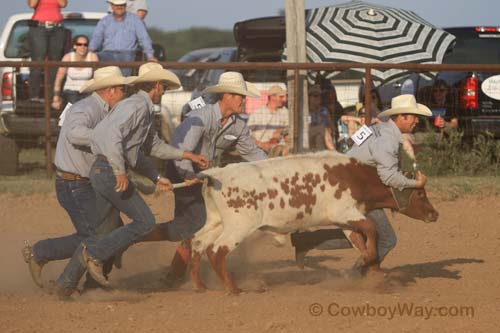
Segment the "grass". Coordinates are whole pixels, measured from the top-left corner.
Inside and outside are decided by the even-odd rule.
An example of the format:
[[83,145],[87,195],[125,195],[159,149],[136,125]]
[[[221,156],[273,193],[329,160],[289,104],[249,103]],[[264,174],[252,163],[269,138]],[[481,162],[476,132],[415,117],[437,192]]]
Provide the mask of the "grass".
[[[448,143],[440,143],[436,148],[436,142],[431,143],[435,146],[421,153],[419,157],[423,161],[420,165],[429,178],[427,190],[437,194],[449,200],[454,200],[464,195],[495,196],[500,195],[500,177],[496,176],[498,169],[498,150],[497,146],[500,141],[482,141],[476,145],[474,153],[481,156],[478,168],[489,171],[488,175],[473,176],[449,175],[459,170],[467,174],[465,169],[470,168],[469,159],[472,153],[465,151],[453,137]],[[54,193],[54,179],[47,178],[45,167],[45,154],[43,149],[22,149],[20,153],[20,176],[0,176],[0,193],[9,193],[19,195],[25,195],[37,193]],[[456,167],[461,166],[448,175],[443,175],[443,171],[440,167],[450,162],[450,154],[456,159],[451,163]],[[495,158],[494,163],[484,157],[483,150],[493,151]],[[482,174],[475,169],[475,173]],[[441,155],[443,151],[448,153]],[[492,145],[496,149],[491,149]]]
[[461,176],[437,176],[435,177],[429,177],[427,188],[427,191],[439,194],[449,200],[455,200],[466,195],[471,195],[483,197],[488,196],[500,196],[500,177],[488,176],[467,177]]

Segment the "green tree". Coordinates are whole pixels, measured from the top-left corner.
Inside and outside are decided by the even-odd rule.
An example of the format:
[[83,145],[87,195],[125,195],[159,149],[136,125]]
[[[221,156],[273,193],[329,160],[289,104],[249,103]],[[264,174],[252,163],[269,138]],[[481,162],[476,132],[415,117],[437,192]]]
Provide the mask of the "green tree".
[[165,49],[167,61],[176,61],[183,55],[188,52],[196,49],[214,47],[222,47],[235,46],[235,42],[232,31],[228,30],[220,30],[208,28],[193,28],[182,30],[167,32],[155,28],[148,29],[151,39],[156,43],[160,44]]

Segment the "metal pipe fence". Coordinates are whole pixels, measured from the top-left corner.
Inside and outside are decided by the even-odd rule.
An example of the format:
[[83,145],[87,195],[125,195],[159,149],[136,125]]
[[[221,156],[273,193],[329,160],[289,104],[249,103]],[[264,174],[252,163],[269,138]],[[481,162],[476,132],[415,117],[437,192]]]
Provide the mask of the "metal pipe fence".
[[[298,124],[300,112],[297,101],[301,93],[299,89],[300,71],[343,71],[355,68],[365,70],[365,91],[370,91],[372,84],[371,69],[398,69],[416,72],[465,71],[500,72],[500,65],[492,64],[416,64],[347,63],[289,63],[267,62],[213,62],[209,63],[203,62],[159,62],[163,67],[170,69],[194,69],[209,70],[214,69],[237,70],[262,70],[293,71],[294,88],[293,94],[295,102],[293,106],[294,124]],[[49,69],[55,67],[88,67],[97,68],[107,66],[113,66],[137,68],[144,62],[71,62],[49,61],[0,61],[0,67],[12,67],[18,69],[22,67],[44,67],[44,94],[45,140],[46,172],[48,177],[52,177],[53,170],[51,159],[52,155],[51,136],[51,112],[49,84]],[[365,100],[367,124],[371,119],[370,107],[371,103],[371,94],[365,93]],[[299,126],[293,126],[293,146],[296,152],[299,135]]]

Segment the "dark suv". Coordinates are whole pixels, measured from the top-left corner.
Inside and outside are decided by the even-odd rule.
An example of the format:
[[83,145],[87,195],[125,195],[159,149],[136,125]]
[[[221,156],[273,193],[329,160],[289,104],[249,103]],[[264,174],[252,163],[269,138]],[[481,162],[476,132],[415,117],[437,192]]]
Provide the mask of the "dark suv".
[[[458,121],[458,127],[464,132],[464,138],[469,140],[480,134],[490,133],[496,138],[500,138],[500,73],[470,71],[439,72],[434,80],[428,81],[416,76],[412,78],[417,99],[421,103],[429,105],[435,114],[443,115],[446,120],[456,117]],[[453,49],[446,54],[443,60],[443,64],[500,64],[500,27],[457,27],[443,29],[456,36],[456,44]],[[433,109],[432,90],[434,84],[437,80],[445,82],[449,87],[445,108]],[[387,98],[389,94],[393,96],[398,94],[397,88],[401,87],[400,83],[389,84],[389,89],[381,88],[382,99],[387,102],[391,100]],[[393,92],[388,94],[388,89]]]

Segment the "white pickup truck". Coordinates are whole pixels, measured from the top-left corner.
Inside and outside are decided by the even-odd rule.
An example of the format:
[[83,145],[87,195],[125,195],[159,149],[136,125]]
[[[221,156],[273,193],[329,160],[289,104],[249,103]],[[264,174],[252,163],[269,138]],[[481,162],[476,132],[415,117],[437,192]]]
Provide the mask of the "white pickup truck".
[[[45,133],[44,103],[29,101],[28,96],[28,87],[29,67],[0,67],[1,84],[0,95],[0,157],[0,174],[15,174],[17,166],[18,152],[20,148],[39,146],[44,141]],[[22,13],[10,17],[2,31],[0,38],[0,61],[30,61],[30,46],[28,41],[29,23],[33,13]],[[65,46],[65,53],[70,50],[72,36],[80,34],[91,36],[98,22],[107,13],[99,12],[63,12],[64,26],[67,30],[67,36]],[[50,120],[52,140],[55,143],[59,130],[58,122],[60,111],[52,110]],[[160,45],[154,44],[155,56],[160,60],[164,60],[164,52]],[[41,96],[43,95],[44,86],[40,86]]]
[[[15,174],[17,163],[18,149],[24,147],[30,147],[38,145],[42,142],[45,135],[44,103],[28,101],[28,87],[29,67],[0,67],[1,84],[0,97],[0,152],[2,152],[2,158],[0,162],[0,173]],[[30,46],[28,40],[29,22],[33,13],[22,13],[10,17],[2,31],[0,38],[0,61],[30,61]],[[63,13],[64,25],[68,32],[64,51],[71,49],[71,37],[80,34],[91,36],[97,23],[106,13],[91,12],[79,13]],[[51,110],[51,128],[54,141],[59,131],[57,124],[60,111]],[[43,86],[40,87],[43,97]]]

